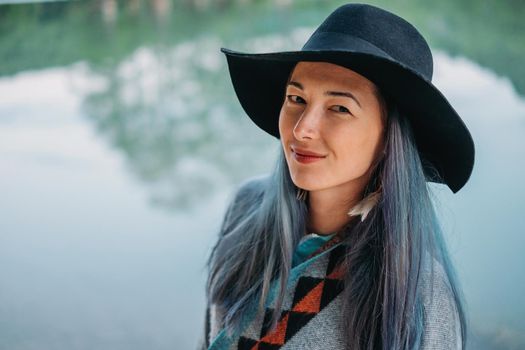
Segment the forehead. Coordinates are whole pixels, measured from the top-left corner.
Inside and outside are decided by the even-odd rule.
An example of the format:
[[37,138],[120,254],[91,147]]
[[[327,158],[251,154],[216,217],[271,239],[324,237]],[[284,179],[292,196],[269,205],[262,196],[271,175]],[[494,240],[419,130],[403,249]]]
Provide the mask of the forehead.
[[376,91],[376,87],[374,83],[365,77],[354,71],[345,67],[326,62],[305,62],[301,61],[296,64],[290,75],[290,80],[298,80],[302,83],[313,82],[316,84],[334,84],[342,86],[346,86],[356,88],[360,88],[371,91]]

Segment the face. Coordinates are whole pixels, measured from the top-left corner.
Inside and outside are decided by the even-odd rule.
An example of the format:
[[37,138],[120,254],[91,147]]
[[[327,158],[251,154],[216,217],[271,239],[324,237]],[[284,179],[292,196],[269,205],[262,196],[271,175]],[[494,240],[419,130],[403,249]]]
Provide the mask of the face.
[[[371,175],[371,166],[383,148],[384,117],[376,86],[366,78],[351,70],[334,64],[321,62],[299,62],[293,70],[286,88],[285,98],[280,112],[279,123],[280,138],[289,168],[291,177],[295,185],[309,191],[314,191],[332,188],[339,190],[352,189],[363,189]],[[316,157],[307,156],[306,153],[316,154]]]

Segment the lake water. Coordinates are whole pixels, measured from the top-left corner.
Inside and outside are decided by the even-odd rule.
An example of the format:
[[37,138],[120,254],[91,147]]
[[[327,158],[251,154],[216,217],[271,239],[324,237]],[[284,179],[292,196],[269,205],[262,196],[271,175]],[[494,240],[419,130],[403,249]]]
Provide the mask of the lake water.
[[[210,9],[190,10],[169,4],[167,17],[159,16],[155,9],[168,1],[140,2],[140,7],[113,7],[109,1],[89,8],[93,17],[84,16],[85,5],[19,5],[6,11],[1,19],[25,21],[22,27],[2,28],[1,46],[21,47],[17,56],[9,56],[8,49],[0,50],[5,64],[0,77],[0,349],[194,349],[203,331],[205,264],[227,203],[236,185],[245,179],[271,170],[280,143],[252,125],[235,100],[221,47],[260,52],[299,48],[318,23],[338,2],[320,5],[309,1],[238,5],[213,17]],[[428,31],[435,61],[434,80],[470,128],[476,145],[475,169],[467,185],[455,195],[442,185],[432,185],[452,255],[464,289],[471,326],[470,349],[525,349],[525,258],[521,248],[525,243],[524,187],[521,180],[525,165],[525,99],[517,66],[504,64],[485,53],[497,50],[509,62],[525,52],[524,46],[486,48],[487,43],[458,45],[456,37],[469,38],[469,30],[463,27],[451,41],[443,41],[455,24],[447,8],[436,8],[433,17],[423,11],[423,6],[416,1],[394,5]],[[511,22],[513,7],[498,7],[496,12]],[[464,13],[474,28],[479,23]],[[65,50],[54,38],[68,44]],[[513,30],[525,33],[523,25]],[[41,56],[31,54],[34,46]]]

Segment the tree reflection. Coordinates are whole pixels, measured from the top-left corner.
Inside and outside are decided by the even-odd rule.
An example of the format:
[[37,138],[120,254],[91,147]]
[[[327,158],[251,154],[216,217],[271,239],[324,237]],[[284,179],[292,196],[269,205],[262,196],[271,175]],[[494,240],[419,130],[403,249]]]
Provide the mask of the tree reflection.
[[[267,171],[267,164],[274,158],[278,141],[260,131],[245,117],[236,100],[228,78],[224,57],[219,51],[220,41],[206,37],[190,42],[184,42],[171,48],[140,48],[112,70],[92,70],[93,78],[105,80],[104,89],[88,94],[84,100],[85,113],[95,124],[99,132],[116,148],[125,154],[132,172],[151,187],[155,204],[175,209],[186,208],[198,203],[221,187],[231,185],[246,177],[262,171]],[[286,40],[277,40],[277,45],[290,46]]]
[[[249,51],[273,51],[299,49],[318,22],[340,2],[273,0],[262,1],[232,0],[211,1],[205,0],[133,0],[129,1],[100,0],[87,2],[72,2],[0,6],[0,56],[3,63],[0,67],[0,75],[13,74],[23,70],[62,65],[83,61],[88,63],[93,79],[104,79],[104,89],[87,93],[83,104],[84,112],[110,144],[125,155],[130,170],[151,189],[153,203],[172,209],[191,208],[222,187],[237,183],[240,179],[267,170],[276,153],[278,142],[257,129],[245,116],[237,101],[230,82],[224,58],[219,51],[220,46]],[[374,1],[378,5],[399,13],[417,26],[429,40],[432,48],[467,57],[510,79],[521,94],[525,94],[525,69],[521,62],[525,56],[524,25],[521,14],[525,8],[525,3],[519,1],[480,3],[474,0],[433,2],[417,0],[402,1]]]

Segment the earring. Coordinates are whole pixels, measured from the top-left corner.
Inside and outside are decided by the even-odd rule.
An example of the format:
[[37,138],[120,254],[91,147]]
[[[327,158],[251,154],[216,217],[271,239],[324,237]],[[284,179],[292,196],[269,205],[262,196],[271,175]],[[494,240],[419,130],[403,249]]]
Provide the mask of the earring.
[[308,192],[306,190],[299,188],[298,187],[296,198],[301,201],[304,201],[306,198]]
[[361,215],[361,221],[364,221],[370,211],[376,206],[380,199],[382,192],[382,184],[380,184],[377,190],[369,194],[354,206],[347,214],[350,216],[357,216]]

